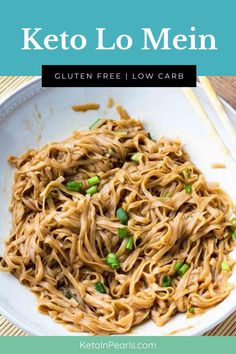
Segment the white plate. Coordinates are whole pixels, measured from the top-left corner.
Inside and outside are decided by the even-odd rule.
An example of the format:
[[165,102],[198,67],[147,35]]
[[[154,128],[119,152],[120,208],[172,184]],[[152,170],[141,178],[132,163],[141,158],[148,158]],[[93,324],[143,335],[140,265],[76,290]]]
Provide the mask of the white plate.
[[[26,149],[39,147],[48,142],[62,139],[68,136],[75,130],[85,129],[99,117],[117,117],[115,110],[106,108],[107,99],[111,96],[117,102],[122,104],[132,116],[141,119],[154,137],[166,136],[172,138],[180,138],[184,144],[192,159],[204,173],[209,181],[219,181],[222,188],[229,192],[234,200],[236,199],[235,182],[234,176],[236,171],[230,167],[229,155],[225,154],[208,132],[185,97],[182,90],[177,88],[56,88],[42,89],[40,79],[35,79],[34,81],[17,90],[0,104],[0,141],[1,145],[0,154],[0,213],[1,217],[0,230],[0,253],[3,254],[3,241],[8,235],[11,225],[11,216],[8,210],[12,182],[13,172],[6,160],[9,154],[16,155],[23,153]],[[20,285],[18,281],[10,274],[0,273],[0,312],[17,325],[32,335],[78,335],[66,331],[62,326],[55,323],[48,317],[38,313],[36,309],[36,300],[33,294],[26,288]],[[234,290],[228,298],[214,308],[200,316],[188,319],[182,314],[177,315],[163,327],[157,327],[151,320],[139,326],[132,330],[131,335],[169,335],[175,330],[177,335],[199,335],[218,324],[236,309],[236,290]],[[86,102],[99,102],[102,108],[98,111],[90,111],[86,113],[77,113],[71,110],[71,105]],[[217,122],[217,117],[207,102],[204,92],[198,87],[196,92],[205,106],[210,116]],[[220,170],[212,169],[210,165],[216,162],[224,162],[229,167]],[[231,119],[236,121],[236,113],[226,104],[227,110]],[[236,270],[230,281],[236,284]]]

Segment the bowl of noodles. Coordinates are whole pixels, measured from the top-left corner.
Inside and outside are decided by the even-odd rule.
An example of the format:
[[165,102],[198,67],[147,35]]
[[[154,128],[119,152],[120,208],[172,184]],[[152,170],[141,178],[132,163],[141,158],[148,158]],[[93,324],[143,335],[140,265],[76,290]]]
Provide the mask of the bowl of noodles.
[[[16,92],[1,104],[1,123],[0,136],[2,144],[1,159],[1,269],[0,312],[22,328],[34,335],[195,335],[205,333],[236,309],[234,286],[236,281],[234,268],[236,231],[236,219],[234,215],[234,171],[227,156],[208,133],[179,89],[126,89],[104,88],[42,89],[38,78]],[[235,118],[235,112],[227,106],[230,117]],[[198,93],[204,101],[204,94],[198,86]]]

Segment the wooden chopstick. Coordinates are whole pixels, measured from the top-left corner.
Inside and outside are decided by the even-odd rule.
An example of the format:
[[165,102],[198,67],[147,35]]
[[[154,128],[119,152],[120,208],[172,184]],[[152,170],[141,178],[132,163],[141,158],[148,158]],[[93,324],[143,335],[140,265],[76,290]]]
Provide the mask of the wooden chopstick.
[[183,88],[183,90],[186,96],[205,125],[208,129],[209,132],[217,139],[219,144],[220,144],[224,151],[228,153],[229,151],[227,147],[219,135],[215,127],[209,117],[206,111],[202,105],[192,89],[190,88]]
[[222,123],[227,132],[233,140],[235,143],[236,141],[236,130],[232,124],[221,102],[208,78],[205,76],[199,76],[199,80],[202,85],[203,88],[207,95],[207,96],[216,112]]
[[220,136],[214,125],[208,115],[206,111],[202,105],[192,89],[190,88],[183,88],[183,90],[187,98],[190,102],[197,113],[207,128],[208,130],[214,137],[225,154],[229,155],[230,159],[233,164],[235,173],[236,173],[236,162],[233,157],[233,156],[225,143]]

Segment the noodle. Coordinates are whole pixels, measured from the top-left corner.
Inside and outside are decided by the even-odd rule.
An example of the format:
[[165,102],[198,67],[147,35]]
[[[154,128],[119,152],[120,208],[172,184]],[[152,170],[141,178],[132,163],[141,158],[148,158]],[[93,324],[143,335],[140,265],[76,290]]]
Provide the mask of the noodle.
[[222,169],[226,168],[225,164],[223,163],[215,163],[211,164],[211,167],[217,169]]
[[[132,119],[122,107],[117,106],[121,117],[120,121],[104,120],[94,130],[77,132],[64,141],[46,145],[40,151],[30,150],[18,158],[10,157],[9,161],[17,167],[11,205],[13,229],[6,243],[5,255],[0,264],[0,269],[13,274],[37,295],[39,312],[50,316],[53,320],[64,325],[71,331],[83,331],[101,335],[126,333],[134,326],[150,318],[158,325],[162,325],[178,312],[186,312],[188,317],[200,313],[217,304],[227,297],[232,289],[228,282],[234,263],[228,255],[233,246],[232,234],[230,226],[231,201],[217,184],[207,184],[202,174],[190,160],[179,141],[163,138],[158,141],[153,141],[140,122]],[[66,186],[69,181],[79,181],[88,189],[88,179],[95,176],[99,181],[93,194],[86,194],[84,187],[81,191],[71,190]],[[111,267],[106,257],[111,252],[117,256],[120,266],[117,270]],[[119,220],[117,212],[118,208],[129,217],[127,227]],[[121,238],[118,234],[118,229],[128,229],[128,236]]]
[[72,109],[77,112],[77,111],[80,112],[87,112],[89,110],[98,110],[100,107],[100,105],[96,103],[86,103],[88,104],[84,104],[72,106]]

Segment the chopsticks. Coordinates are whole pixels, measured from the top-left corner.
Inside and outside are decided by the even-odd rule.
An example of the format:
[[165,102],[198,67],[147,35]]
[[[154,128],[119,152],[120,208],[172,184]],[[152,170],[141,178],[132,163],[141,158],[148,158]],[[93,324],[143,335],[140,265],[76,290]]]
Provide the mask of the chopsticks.
[[224,152],[228,153],[229,151],[227,147],[221,138],[216,129],[214,125],[210,119],[206,111],[202,105],[192,89],[190,88],[183,88],[185,94],[188,99],[205,125],[208,129],[208,130],[217,140],[217,141],[221,147],[224,151]]
[[[228,155],[229,155],[230,159],[233,164],[234,170],[236,173],[236,161],[230,151],[230,150],[225,142],[221,137],[216,128],[214,124],[198,98],[194,92],[191,88],[182,88],[187,98],[190,102],[197,113],[209,131],[214,137],[217,141],[222,150]],[[224,109],[224,108],[214,90],[209,81],[207,77],[201,77],[200,81],[213,107],[217,113],[228,134],[230,133],[231,138],[235,136],[236,140],[236,133]]]
[[199,79],[200,82],[207,95],[207,96],[221,121],[228,134],[229,134],[234,141],[236,141],[236,131],[231,122],[221,102],[214,89],[209,80],[206,76],[200,76]]

